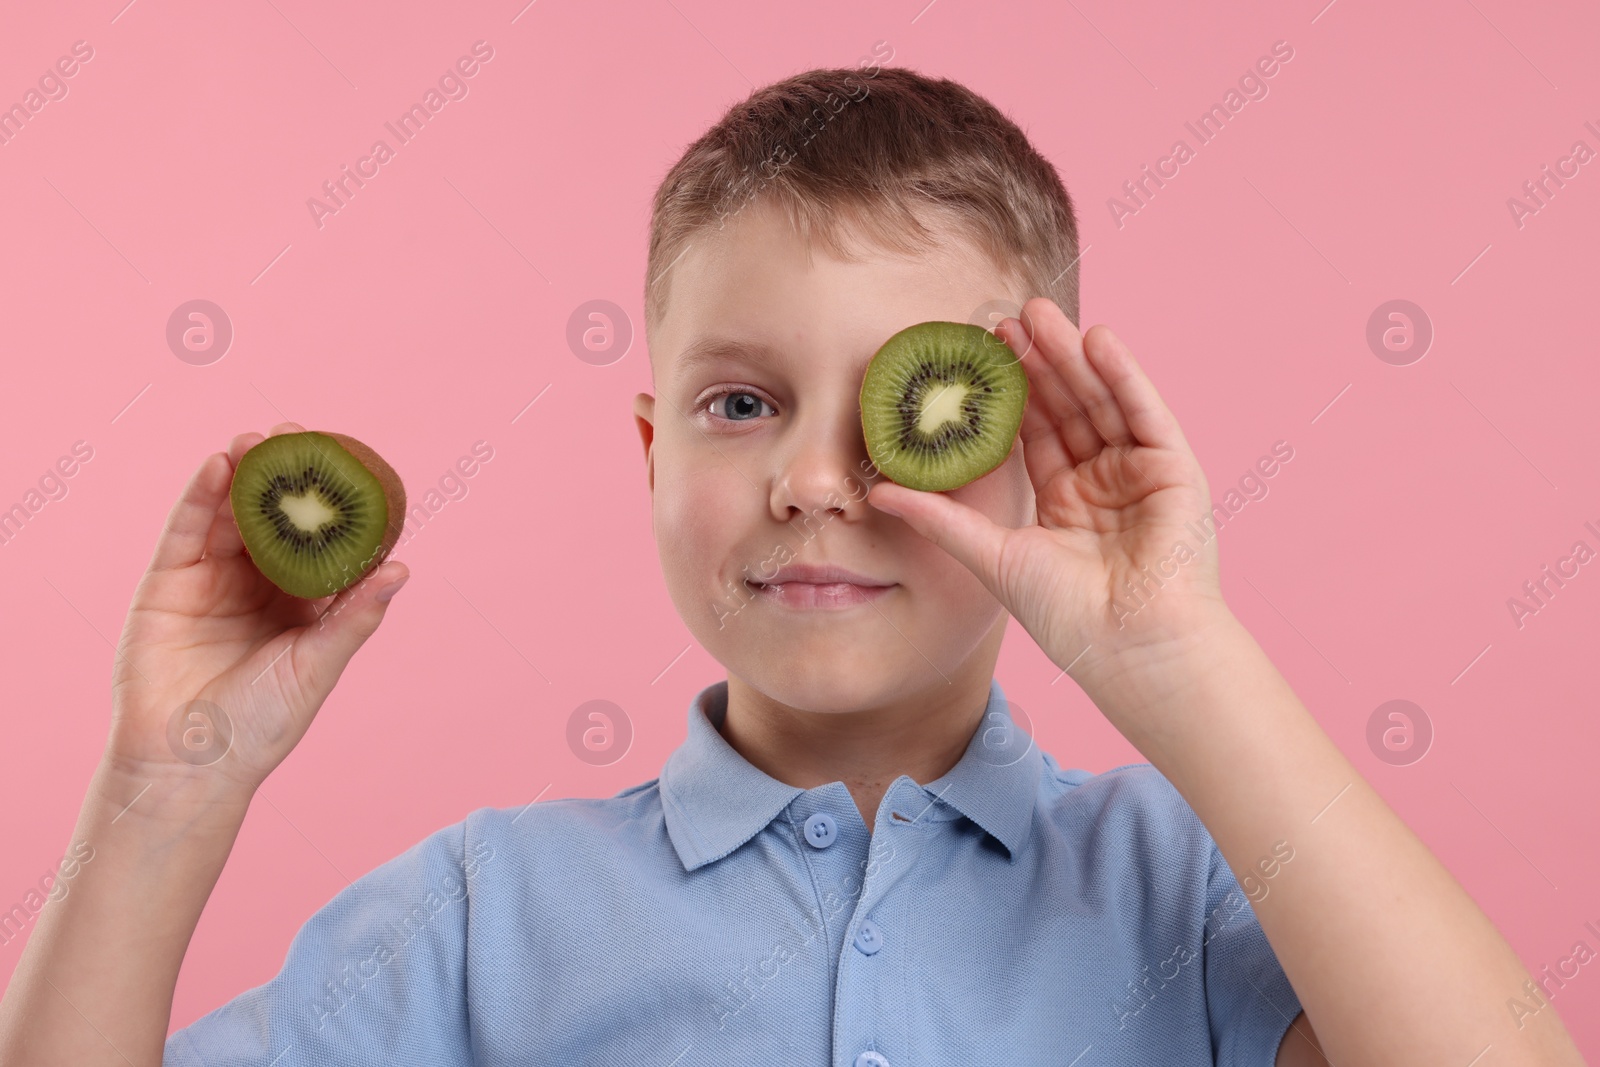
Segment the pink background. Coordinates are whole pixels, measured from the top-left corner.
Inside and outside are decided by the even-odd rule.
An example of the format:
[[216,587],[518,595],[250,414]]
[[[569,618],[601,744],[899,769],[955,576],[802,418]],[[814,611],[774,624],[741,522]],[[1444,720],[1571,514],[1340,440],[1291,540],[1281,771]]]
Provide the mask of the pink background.
[[[1506,202],[1600,123],[1593,4],[1258,2],[1191,10],[1169,4],[910,2],[769,6],[706,0],[331,7],[291,0],[235,5],[108,1],[13,7],[0,22],[0,105],[17,100],[80,39],[95,53],[10,143],[1,145],[0,509],[16,504],[79,439],[95,454],[0,553],[6,736],[0,746],[0,907],[10,908],[63,854],[107,730],[112,646],[165,514],[197,464],[236,434],[287,419],[364,438],[400,470],[415,500],[445,479],[434,513],[398,553],[414,576],[381,631],[355,660],[299,750],[266,783],[198,929],[176,993],[175,1028],[271,977],[302,922],[351,880],[474,808],[565,796],[605,796],[652,777],[684,735],[688,700],[722,674],[677,617],[661,580],[630,396],[651,384],[642,333],[616,363],[591,366],[567,346],[567,319],[584,301],[614,300],[638,328],[650,194],[683,147],[753,87],[813,66],[853,66],[883,40],[898,64],[963,81],[1010,113],[1061,171],[1082,218],[1084,324],[1107,322],[1128,341],[1180,419],[1218,499],[1282,439],[1295,455],[1227,526],[1221,546],[1224,593],[1328,733],[1469,890],[1534,971],[1566,957],[1600,911],[1594,682],[1600,567],[1590,564],[1519,630],[1506,601],[1600,524],[1594,258],[1600,234],[1600,161],[1591,162],[1519,228]],[[1062,764],[1099,770],[1141,758],[1015,625],[997,674]],[[319,230],[305,202],[355,160],[478,39],[495,51],[456,99]],[[1279,39],[1295,52],[1221,134],[1119,228],[1106,203],[1169,147]],[[226,357],[202,367],[178,360],[163,336],[172,310],[196,297],[221,304],[237,332]],[[567,716],[589,699],[614,700],[632,719],[632,749],[610,766],[590,767],[567,749]],[[1407,367],[1380,362],[1364,338],[1372,310],[1396,297],[1419,303],[1436,329],[1431,350]],[[1406,767],[1381,762],[1365,740],[1368,716],[1389,699],[1414,700],[1434,723],[1432,750]],[[1600,1056],[1600,963],[1583,968],[1553,1002],[1584,1050]],[[494,458],[459,484],[445,476],[481,440]],[[22,940],[0,947],[0,975],[13,970]]]

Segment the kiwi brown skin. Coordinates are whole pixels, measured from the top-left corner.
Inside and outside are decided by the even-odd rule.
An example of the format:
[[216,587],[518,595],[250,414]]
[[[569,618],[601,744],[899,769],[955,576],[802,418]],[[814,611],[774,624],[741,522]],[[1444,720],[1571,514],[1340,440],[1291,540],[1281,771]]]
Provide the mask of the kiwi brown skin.
[[[406,495],[403,483],[396,471],[371,447],[351,436],[329,431],[304,431],[297,434],[277,435],[267,438],[246,452],[236,468],[230,494],[235,520],[244,541],[246,552],[264,576],[286,594],[302,599],[314,600],[334,595],[354,584],[381,564],[397,544],[405,522]],[[253,537],[265,537],[257,523],[243,518],[256,503],[252,496],[260,487],[248,484],[252,479],[240,475],[249,469],[247,462],[251,452],[272,442],[278,447],[297,436],[321,455],[327,455],[329,449],[342,450],[363,467],[378,483],[384,498],[383,529],[378,545],[354,567],[341,562],[342,575],[331,577],[325,573],[320,577],[275,568],[250,547]]]
[[377,478],[383,487],[387,504],[387,517],[384,537],[379,551],[372,566],[380,565],[392,551],[403,529],[406,509],[406,496],[403,483],[398,474],[377,452],[362,442],[350,436],[330,431],[316,431],[331,437],[353,455]]

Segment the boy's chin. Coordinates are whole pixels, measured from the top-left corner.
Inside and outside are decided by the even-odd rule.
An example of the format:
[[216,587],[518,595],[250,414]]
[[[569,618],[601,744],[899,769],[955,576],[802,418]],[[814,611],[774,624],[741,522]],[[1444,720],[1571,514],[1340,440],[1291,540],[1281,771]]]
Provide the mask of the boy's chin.
[[914,654],[907,660],[905,642],[890,631],[895,643],[886,643],[879,634],[853,630],[815,641],[786,641],[778,633],[735,656],[742,669],[737,672],[751,687],[788,706],[804,710],[847,712],[903,698],[908,691],[924,686],[930,672],[926,661]]
[[770,699],[786,707],[813,714],[841,714],[854,713],[883,702],[876,690],[885,680],[879,675],[862,675],[851,672],[835,672],[827,676],[796,676],[788,664],[772,664],[759,667],[747,680],[749,684]]

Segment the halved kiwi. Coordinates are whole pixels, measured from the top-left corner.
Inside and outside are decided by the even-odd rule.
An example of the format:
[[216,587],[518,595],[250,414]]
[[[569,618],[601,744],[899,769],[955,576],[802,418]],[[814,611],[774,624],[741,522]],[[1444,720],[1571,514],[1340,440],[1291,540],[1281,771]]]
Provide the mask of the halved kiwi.
[[338,594],[385,560],[403,529],[406,501],[404,487],[397,473],[372,448],[345,434],[309,431],[270,436],[249,449],[238,463],[229,491],[234,517],[249,556],[261,573],[286,593],[308,600]]
[[890,337],[875,354],[867,367],[859,397],[865,443],[873,463],[890,480],[924,492],[957,488],[997,468],[1009,454],[1022,421],[1028,395],[1028,378],[1013,350],[993,333],[976,324],[934,321],[909,326]]

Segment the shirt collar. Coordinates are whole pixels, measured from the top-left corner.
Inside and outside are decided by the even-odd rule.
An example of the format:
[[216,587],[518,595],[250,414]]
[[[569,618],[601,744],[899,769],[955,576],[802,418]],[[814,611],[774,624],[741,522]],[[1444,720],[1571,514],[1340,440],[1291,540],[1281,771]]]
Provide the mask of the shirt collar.
[[[806,789],[779,782],[744,759],[717,731],[726,714],[727,684],[726,679],[703,688],[688,706],[688,737],[668,758],[658,779],[667,831],[685,869],[691,871],[730,854],[764,828]],[[933,802],[948,805],[997,839],[1014,859],[1030,832],[1043,756],[1032,737],[1014,719],[999,682],[992,678],[987,706],[961,760],[939,780],[919,786]]]

